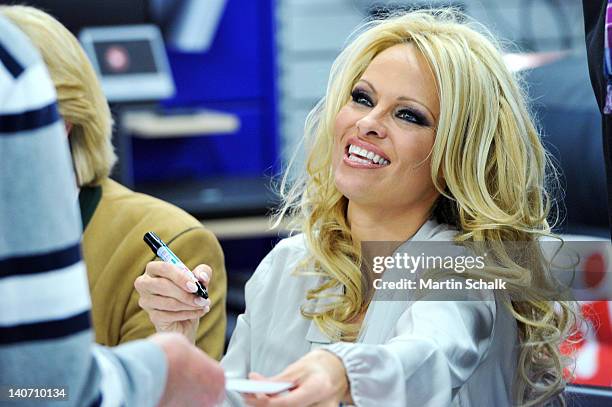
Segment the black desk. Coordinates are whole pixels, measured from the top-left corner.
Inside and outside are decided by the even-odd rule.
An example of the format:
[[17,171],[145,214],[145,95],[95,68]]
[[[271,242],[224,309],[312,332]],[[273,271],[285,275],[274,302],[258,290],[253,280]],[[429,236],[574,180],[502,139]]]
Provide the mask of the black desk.
[[169,182],[150,184],[136,185],[136,190],[159,198],[165,201],[175,204],[199,219],[206,219],[244,217],[268,214],[271,208],[275,207],[279,201],[276,195],[273,191],[272,182],[269,178],[255,177],[224,177],[193,181]]

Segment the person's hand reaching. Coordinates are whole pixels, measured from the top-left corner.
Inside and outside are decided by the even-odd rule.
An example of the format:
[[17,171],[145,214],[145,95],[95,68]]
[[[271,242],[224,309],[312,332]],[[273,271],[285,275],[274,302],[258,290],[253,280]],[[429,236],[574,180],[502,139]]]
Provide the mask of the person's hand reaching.
[[283,372],[276,376],[267,378],[256,373],[250,373],[249,378],[253,380],[259,380],[282,381],[294,383],[294,387],[290,391],[277,395],[255,394],[242,394],[247,405],[258,407],[284,407],[295,406],[338,407],[341,402],[352,403],[346,371],[342,362],[337,356],[330,352],[323,350],[313,350],[286,368]]
[[216,405],[223,399],[225,392],[225,376],[223,370],[217,361],[209,357],[205,353],[188,342],[184,336],[177,334],[159,333],[151,336],[147,339],[159,346],[165,354],[168,368],[165,390],[157,407],[192,406],[212,407]]

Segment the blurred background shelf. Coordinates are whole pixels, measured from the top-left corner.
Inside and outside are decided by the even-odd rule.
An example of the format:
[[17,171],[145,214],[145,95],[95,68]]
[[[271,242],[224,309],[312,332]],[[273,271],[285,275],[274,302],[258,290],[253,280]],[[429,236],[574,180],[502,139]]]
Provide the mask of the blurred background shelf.
[[152,139],[159,138],[185,137],[194,136],[231,134],[236,133],[240,127],[240,118],[234,114],[208,110],[203,110],[190,113],[182,112],[176,113],[158,112],[150,111],[131,111],[125,112],[122,120],[122,124],[126,133],[131,134],[135,137]]

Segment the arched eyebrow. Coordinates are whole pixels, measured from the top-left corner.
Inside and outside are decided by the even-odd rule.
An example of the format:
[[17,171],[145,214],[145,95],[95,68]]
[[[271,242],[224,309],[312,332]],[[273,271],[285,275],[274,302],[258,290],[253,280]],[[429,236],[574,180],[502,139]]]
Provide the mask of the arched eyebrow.
[[[405,96],[401,96],[397,98],[397,100],[402,101],[409,101],[418,104],[428,111],[427,112],[431,115],[432,119],[433,117],[434,122],[436,121],[436,117],[433,113],[431,109],[424,103],[416,99],[409,97]],[[357,83],[361,82],[365,82],[376,94],[377,92],[375,88],[370,82],[365,79],[361,78]]]

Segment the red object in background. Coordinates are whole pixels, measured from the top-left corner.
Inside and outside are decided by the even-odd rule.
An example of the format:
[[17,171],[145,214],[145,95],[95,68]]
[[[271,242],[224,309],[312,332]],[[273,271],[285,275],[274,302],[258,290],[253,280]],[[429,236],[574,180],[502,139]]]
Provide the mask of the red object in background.
[[570,339],[576,342],[574,345],[566,344],[561,348],[565,355],[571,353],[572,346],[575,351],[576,363],[572,383],[597,386],[612,387],[612,302],[602,301],[582,303],[582,312],[586,322],[578,334]]
[[586,259],[585,266],[585,275],[584,277],[586,285],[591,288],[596,287],[602,282],[605,276],[605,261],[603,255],[600,253],[593,253]]

